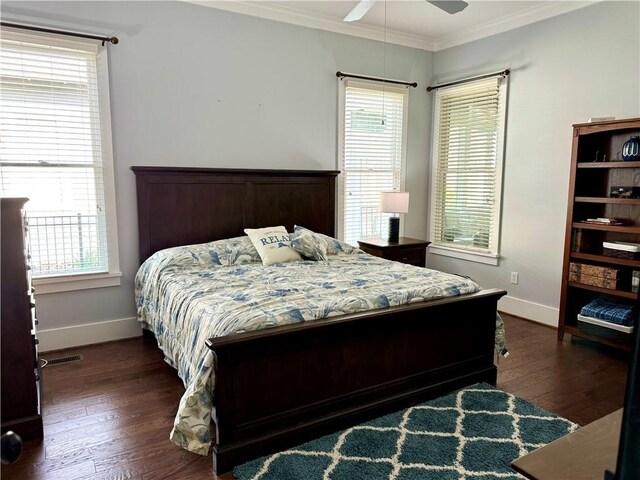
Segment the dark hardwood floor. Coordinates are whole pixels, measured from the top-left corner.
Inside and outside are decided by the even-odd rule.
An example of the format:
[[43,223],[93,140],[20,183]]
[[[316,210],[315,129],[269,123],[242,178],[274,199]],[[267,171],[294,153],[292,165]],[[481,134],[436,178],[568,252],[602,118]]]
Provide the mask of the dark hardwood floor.
[[[45,435],[43,443],[28,444],[17,464],[2,466],[1,473],[4,480],[51,479],[143,480],[172,479],[189,480],[215,478],[211,472],[211,458],[188,453],[170,443],[168,437],[179,400],[184,389],[174,370],[163,362],[161,353],[153,343],[139,338],[61,351],[42,355],[51,358],[82,352],[84,359],[76,363],[48,367],[43,370],[43,412]],[[571,342],[569,335],[562,344],[556,344],[556,330],[505,315],[510,357],[499,362],[498,387],[529,400],[538,405],[583,425],[622,407],[627,367],[625,357],[619,353],[582,341]],[[231,479],[230,473],[220,479]]]

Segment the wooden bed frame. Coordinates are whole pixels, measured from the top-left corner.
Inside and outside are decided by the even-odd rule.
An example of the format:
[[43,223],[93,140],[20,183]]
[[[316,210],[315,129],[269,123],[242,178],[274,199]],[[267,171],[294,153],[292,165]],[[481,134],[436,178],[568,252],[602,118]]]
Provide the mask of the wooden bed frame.
[[[216,383],[213,417],[216,434],[214,449],[214,471],[224,472],[245,461],[286,448],[473,383],[484,381],[495,385],[494,342],[497,301],[507,292],[493,289],[463,296],[356,314],[210,339],[207,344],[215,355]],[[338,171],[302,171],[132,167],[136,177],[141,262],[156,251],[172,246],[199,243],[242,235],[244,229],[284,224],[291,232],[294,223],[335,237],[335,182]]]

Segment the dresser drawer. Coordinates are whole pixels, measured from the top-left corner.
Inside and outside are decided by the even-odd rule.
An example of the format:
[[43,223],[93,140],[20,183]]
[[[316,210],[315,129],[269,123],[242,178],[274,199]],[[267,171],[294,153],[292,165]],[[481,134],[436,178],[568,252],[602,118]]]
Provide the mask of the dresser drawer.
[[423,248],[419,249],[401,249],[384,251],[383,258],[408,264],[421,267],[425,267],[426,255],[426,249]]

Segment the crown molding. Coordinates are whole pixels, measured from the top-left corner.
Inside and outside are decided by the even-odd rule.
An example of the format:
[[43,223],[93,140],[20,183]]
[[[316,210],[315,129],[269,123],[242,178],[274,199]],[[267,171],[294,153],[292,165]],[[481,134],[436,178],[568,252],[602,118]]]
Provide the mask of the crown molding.
[[410,34],[402,31],[387,29],[385,39],[385,28],[355,22],[353,23],[344,22],[333,17],[311,13],[291,7],[256,1],[238,0],[219,0],[215,1],[199,0],[181,0],[187,3],[270,20],[316,29],[348,35],[435,52],[501,33],[582,8],[604,0],[547,2],[495,20],[481,24],[469,29],[436,38]]
[[467,43],[525,26],[543,20],[579,9],[597,3],[602,0],[590,0],[588,1],[573,1],[551,2],[535,6],[501,18],[475,26],[473,28],[436,38],[434,51],[438,51]]
[[188,3],[251,16],[327,31],[395,44],[434,52],[435,46],[435,39],[427,37],[410,34],[396,30],[386,29],[386,40],[384,28],[362,24],[343,22],[332,17],[316,14],[311,14],[302,10],[266,3],[253,2],[242,0],[227,1],[183,0]]

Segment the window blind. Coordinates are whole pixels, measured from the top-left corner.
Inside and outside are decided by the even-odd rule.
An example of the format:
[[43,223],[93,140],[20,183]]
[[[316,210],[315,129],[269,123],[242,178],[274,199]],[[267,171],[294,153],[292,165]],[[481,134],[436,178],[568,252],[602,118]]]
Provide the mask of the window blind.
[[432,242],[437,245],[486,254],[497,255],[500,189],[502,134],[504,119],[501,79],[492,78],[473,82],[464,85],[438,90],[436,98],[436,116],[434,193],[432,215]]
[[29,197],[25,208],[29,231],[28,238],[34,277],[40,277],[108,271],[108,263],[100,115],[96,58],[98,51],[97,45],[3,30],[0,42],[0,192],[2,196]]
[[345,80],[342,142],[340,169],[343,175],[342,230],[345,242],[356,245],[358,240],[382,237],[386,237],[389,214],[380,214],[379,205],[380,191],[403,191],[404,183],[406,140],[406,122],[408,93],[406,88],[396,88],[368,82]]

